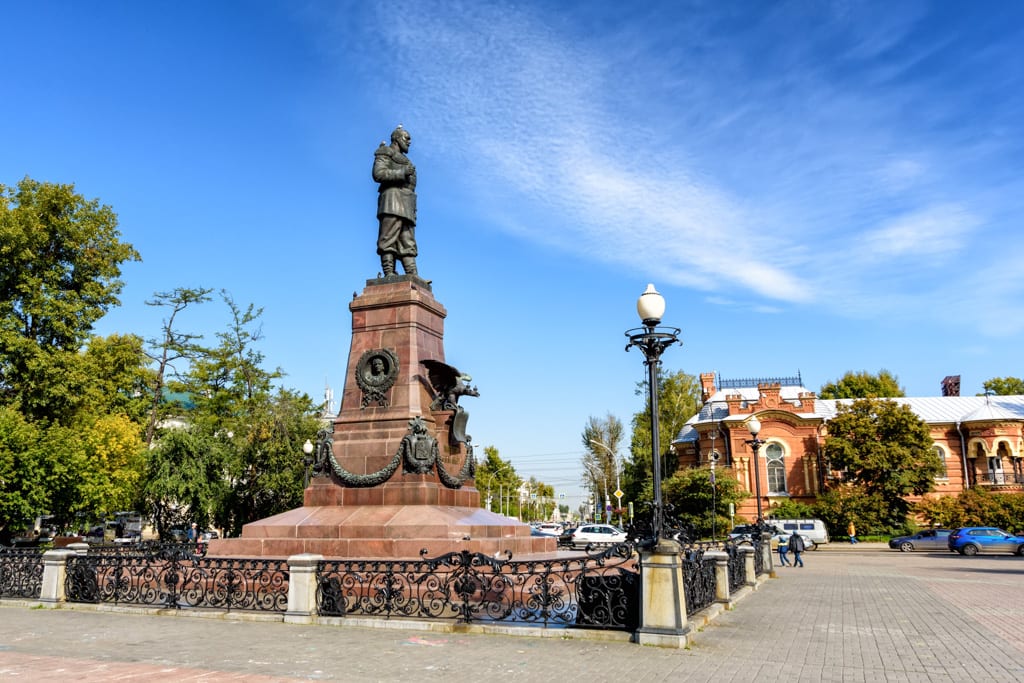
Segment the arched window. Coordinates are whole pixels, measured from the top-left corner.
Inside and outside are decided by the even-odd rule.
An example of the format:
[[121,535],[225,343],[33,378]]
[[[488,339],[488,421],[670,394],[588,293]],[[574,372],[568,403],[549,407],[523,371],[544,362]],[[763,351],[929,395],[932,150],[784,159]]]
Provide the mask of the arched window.
[[786,484],[784,455],[782,447],[777,443],[769,443],[765,450],[765,455],[767,463],[768,487],[769,494],[783,494],[787,493]]
[[948,479],[948,471],[945,451],[941,446],[935,445],[933,449],[941,464],[941,469],[939,473],[936,477],[938,479]]

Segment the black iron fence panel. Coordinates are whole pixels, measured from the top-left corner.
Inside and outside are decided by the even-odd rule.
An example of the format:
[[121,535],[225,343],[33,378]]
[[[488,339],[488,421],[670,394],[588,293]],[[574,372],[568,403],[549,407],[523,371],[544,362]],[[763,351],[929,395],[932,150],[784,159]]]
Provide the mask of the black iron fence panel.
[[0,548],[0,597],[15,598],[38,599],[41,593],[43,570],[43,551],[36,548]]
[[325,616],[359,615],[402,618],[451,619],[461,622],[503,622],[513,624],[594,628],[633,631],[639,623],[640,583],[634,547],[624,543],[598,553],[566,558],[520,561],[465,551],[415,560],[329,560],[319,563],[317,582],[317,612]]
[[739,551],[739,547],[735,544],[730,543],[725,545],[725,549],[728,554],[728,579],[730,595],[736,592],[745,585],[747,580],[746,573],[746,564],[745,555]]
[[93,551],[68,558],[66,578],[66,597],[71,602],[130,604],[171,608],[206,608],[284,612],[287,608],[289,574],[287,561],[282,559],[265,559],[209,558],[194,553],[194,547],[182,546],[157,547]]
[[766,572],[764,557],[765,540],[757,535],[756,534],[752,541],[752,546],[754,550],[754,559],[755,575],[760,576]]
[[687,615],[690,616],[714,603],[716,596],[716,576],[714,559],[704,558],[704,550],[700,548],[684,549],[682,556]]

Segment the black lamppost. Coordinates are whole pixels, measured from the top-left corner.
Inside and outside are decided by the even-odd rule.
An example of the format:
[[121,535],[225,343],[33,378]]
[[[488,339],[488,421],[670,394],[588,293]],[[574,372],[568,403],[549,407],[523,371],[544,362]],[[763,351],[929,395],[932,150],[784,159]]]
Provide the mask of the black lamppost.
[[679,341],[680,329],[667,327],[663,328],[658,327],[665,310],[665,299],[656,291],[653,284],[649,284],[646,290],[638,299],[637,310],[644,327],[631,329],[624,334],[630,339],[626,347],[627,351],[634,346],[640,348],[646,358],[644,362],[648,372],[649,406],[651,418],[651,434],[654,506],[652,524],[655,542],[661,541],[664,519],[664,509],[661,488],[661,458],[659,438],[658,397],[658,371],[661,355],[667,347]]
[[754,416],[748,421],[747,426],[752,438],[744,442],[752,447],[754,459],[754,466],[757,512],[757,524],[763,523],[762,502],[760,476],[759,449],[765,442],[757,437],[761,429],[761,422]]
[[304,476],[304,489],[308,488],[310,479],[310,469],[313,462],[313,455],[314,447],[311,441],[307,439],[302,447],[303,452]]

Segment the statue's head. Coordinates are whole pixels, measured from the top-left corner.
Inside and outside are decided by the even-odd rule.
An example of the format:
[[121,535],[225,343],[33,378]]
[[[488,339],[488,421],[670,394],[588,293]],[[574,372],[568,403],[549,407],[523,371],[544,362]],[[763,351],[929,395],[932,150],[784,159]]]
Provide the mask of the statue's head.
[[403,153],[408,151],[411,140],[411,136],[406,129],[405,130],[400,123],[391,134],[391,143],[397,145]]

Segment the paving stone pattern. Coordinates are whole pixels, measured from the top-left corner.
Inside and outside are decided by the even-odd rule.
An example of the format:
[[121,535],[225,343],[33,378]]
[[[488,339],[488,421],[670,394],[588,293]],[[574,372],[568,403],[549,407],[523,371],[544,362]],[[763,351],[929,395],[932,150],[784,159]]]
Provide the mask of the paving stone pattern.
[[355,681],[568,680],[605,681],[866,681],[1023,681],[1024,677],[1024,559],[1011,556],[962,557],[946,553],[908,554],[868,549],[805,553],[806,568],[780,568],[777,576],[696,634],[696,642],[689,650],[672,650],[597,640],[548,638],[284,624],[279,622],[131,614],[85,609],[42,610],[8,602],[0,610],[0,679],[32,681],[252,681],[331,680]]

